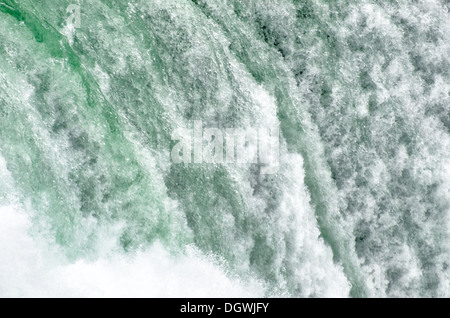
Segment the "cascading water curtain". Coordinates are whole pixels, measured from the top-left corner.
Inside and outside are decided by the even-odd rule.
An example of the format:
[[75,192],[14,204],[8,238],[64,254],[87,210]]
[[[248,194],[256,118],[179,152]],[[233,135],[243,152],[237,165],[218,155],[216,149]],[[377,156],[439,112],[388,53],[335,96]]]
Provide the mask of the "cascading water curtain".
[[0,0],[0,297],[434,297],[450,297],[450,3],[446,0],[335,0]]

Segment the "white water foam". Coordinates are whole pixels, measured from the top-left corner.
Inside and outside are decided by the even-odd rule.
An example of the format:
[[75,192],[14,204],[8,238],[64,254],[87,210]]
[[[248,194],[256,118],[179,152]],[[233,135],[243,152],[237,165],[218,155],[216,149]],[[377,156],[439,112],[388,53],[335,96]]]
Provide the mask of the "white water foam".
[[117,253],[112,256],[102,258],[95,261],[81,260],[71,263],[53,247],[29,235],[31,223],[27,215],[17,206],[2,206],[0,210],[0,288],[0,297],[261,297],[264,292],[263,286],[255,282],[245,286],[243,282],[229,278],[224,270],[211,259],[191,247],[187,251],[183,256],[171,256],[158,242],[147,250],[134,255]]

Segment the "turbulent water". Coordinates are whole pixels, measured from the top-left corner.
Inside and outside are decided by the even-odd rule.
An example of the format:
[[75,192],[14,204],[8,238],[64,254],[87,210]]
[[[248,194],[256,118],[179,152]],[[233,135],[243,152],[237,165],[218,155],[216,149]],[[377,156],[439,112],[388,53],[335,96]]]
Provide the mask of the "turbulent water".
[[[446,0],[329,1],[325,0],[0,0],[0,297],[84,296],[100,297],[450,297],[450,3]],[[244,128],[257,125],[280,128],[279,168],[276,173],[263,175],[256,164],[175,164],[170,156],[173,147],[172,132],[179,127],[190,127],[200,119],[205,127]]]

